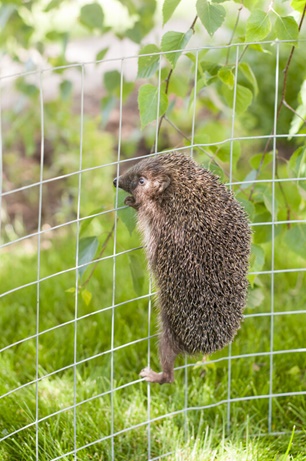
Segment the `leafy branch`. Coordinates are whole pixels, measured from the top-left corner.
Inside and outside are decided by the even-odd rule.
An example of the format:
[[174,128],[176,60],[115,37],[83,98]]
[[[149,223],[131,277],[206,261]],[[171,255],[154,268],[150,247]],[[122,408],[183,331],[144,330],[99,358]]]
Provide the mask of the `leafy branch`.
[[[174,65],[170,70],[165,80],[166,85],[165,86],[165,95],[168,95],[169,89],[170,80],[174,70]],[[163,121],[166,116],[166,112],[159,117],[157,132],[157,139],[158,139]],[[195,29],[195,25],[197,21],[198,17],[196,15],[189,29],[194,35]],[[157,146],[156,145],[156,141],[155,141],[151,149],[151,153],[152,153],[156,150]]]
[[88,276],[84,282],[79,286],[80,290],[82,290],[87,286],[93,275],[97,266],[105,251],[110,240],[113,236],[115,228],[115,223],[114,223],[111,229],[108,233],[101,247],[101,249],[99,253],[95,259],[97,260],[93,265],[91,270]]
[[[305,119],[300,116],[286,101],[286,97],[288,81],[288,77],[290,66],[296,47],[297,46],[293,45],[289,54],[284,70],[283,85],[280,102],[279,101],[276,117],[278,121],[282,108],[285,107],[292,111],[296,115],[302,119],[303,123],[306,123]],[[273,138],[273,133],[271,133],[265,145],[261,161],[257,170],[255,178],[258,177],[264,163],[264,160],[269,148],[271,141]],[[287,219],[289,222],[291,211],[290,206],[281,182],[278,182],[278,185],[284,200],[287,215]],[[306,4],[305,4],[299,23],[298,28],[300,33],[303,24],[306,12]],[[276,158],[276,168],[275,175],[279,180],[278,167],[278,155]],[[251,200],[254,192],[254,184],[249,195],[249,200]],[[289,223],[287,227],[290,227]]]

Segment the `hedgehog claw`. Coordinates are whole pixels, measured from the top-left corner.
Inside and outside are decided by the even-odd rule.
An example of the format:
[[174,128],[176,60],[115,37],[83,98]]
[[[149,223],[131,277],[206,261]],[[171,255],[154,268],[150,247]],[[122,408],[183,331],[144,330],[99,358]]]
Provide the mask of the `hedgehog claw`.
[[[144,378],[145,381],[149,382],[158,382],[158,378],[160,374],[157,373],[153,371],[148,367],[142,369],[139,375],[140,375],[140,377]],[[156,380],[157,378],[157,381]]]
[[149,382],[162,384],[167,383],[169,383],[173,381],[173,379],[171,379],[164,373],[163,372],[159,373],[155,372],[148,367],[147,367],[142,370],[141,369],[140,375],[145,381]]

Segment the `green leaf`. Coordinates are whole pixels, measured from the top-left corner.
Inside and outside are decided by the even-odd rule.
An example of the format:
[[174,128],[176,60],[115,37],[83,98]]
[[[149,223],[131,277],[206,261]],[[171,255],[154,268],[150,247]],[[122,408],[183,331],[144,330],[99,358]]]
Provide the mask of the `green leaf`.
[[[93,236],[95,237],[88,237],[80,239],[79,244],[78,264],[81,265],[89,263],[92,261],[96,253],[98,246],[98,241],[97,237]],[[79,268],[78,270],[80,278],[81,278],[85,271],[87,267],[87,265],[84,266]]]
[[105,47],[96,54],[96,61],[100,61],[103,60],[103,59],[107,53],[109,49],[108,47]]
[[247,303],[247,307],[250,308],[254,308],[260,306],[264,300],[265,297],[263,292],[260,288],[257,288],[249,290]]
[[[263,202],[266,208],[271,214],[272,217],[273,215],[273,197],[269,189],[267,189],[263,192],[262,199],[263,197]],[[276,220],[277,216],[278,208],[278,204],[276,199],[274,196],[274,220]]]
[[299,193],[301,197],[304,202],[306,201],[306,186],[305,181],[301,181],[297,186]]
[[[135,88],[135,84],[132,82],[128,82],[123,80],[122,92],[122,96],[123,102],[126,101],[127,98],[131,93],[134,89]],[[119,87],[118,97],[120,97],[120,89]]]
[[156,7],[156,0],[149,0],[151,1],[136,2],[137,5],[137,9],[134,14],[139,18],[134,24],[132,28],[125,31],[125,37],[129,38],[135,42],[140,44],[145,36],[147,36],[150,31],[155,25],[155,15],[154,15]]
[[62,2],[62,0],[51,0],[46,6],[43,11],[46,12],[52,11],[50,10],[57,8],[55,9],[59,8]]
[[222,168],[220,166],[213,162],[211,162],[208,167],[209,171],[211,171],[214,175],[218,176],[221,182],[223,182],[225,181],[224,176],[224,172]]
[[157,107],[158,103],[158,96],[159,88],[154,86],[150,84],[145,84],[139,88],[138,97],[138,104],[140,116],[141,123],[141,127],[144,128],[148,124],[164,114],[166,112],[168,105],[168,97],[160,87],[160,104],[159,108]]
[[[254,243],[258,244],[265,243],[271,241],[272,237],[272,234],[271,225],[267,225],[263,223],[265,223],[271,221],[271,216],[269,212],[268,211],[264,211],[264,212],[256,214],[255,218],[255,222],[264,224],[256,226],[254,228],[254,232],[253,237]],[[276,226],[275,230],[279,228],[279,226]]]
[[[245,178],[244,181],[255,181],[257,176],[257,171],[255,170],[251,170]],[[253,184],[248,182],[244,184],[241,184],[241,190],[246,189],[251,186]]]
[[296,365],[292,367],[287,371],[287,375],[288,374],[292,376],[299,376],[301,373],[301,368],[300,370],[299,366]]
[[[190,91],[190,80],[189,82],[187,72],[185,75],[177,73],[172,73],[171,78],[169,82],[169,93],[172,94],[177,95],[180,99],[187,97]],[[197,86],[197,90],[199,90],[199,83]],[[189,99],[190,101],[191,97],[191,95]]]
[[162,11],[163,17],[163,25],[170,19],[173,13],[180,2],[182,0],[164,0]]
[[305,123],[306,115],[306,80],[304,80],[302,84],[301,89],[299,95],[299,99],[301,103],[297,108],[292,120],[289,132],[290,137],[289,135],[288,139],[291,140],[293,135],[295,135]]
[[291,3],[291,5],[293,9],[302,13],[305,7],[305,0],[292,0]]
[[295,43],[298,38],[299,32],[298,25],[292,16],[290,16],[282,17],[277,15],[275,23],[273,30],[275,38],[277,38],[280,40],[289,40]]
[[199,65],[203,70],[204,71],[208,72],[210,76],[216,76],[221,68],[222,68],[219,64],[215,64],[217,63],[210,61],[204,60],[199,63]]
[[288,247],[288,248],[301,257],[305,259],[306,259],[306,225],[300,224],[296,224],[290,229],[286,232],[285,237],[285,241]]
[[[205,144],[209,144],[210,138],[207,133],[205,133],[202,129],[200,132],[196,132],[194,136],[194,144],[198,145]],[[190,140],[188,145],[192,145],[191,144]]]
[[[244,7],[250,10],[254,8],[254,0],[243,0],[243,7]],[[234,2],[239,4],[240,6],[241,4],[241,0],[234,0]]]
[[[193,34],[192,28],[185,33],[170,31],[164,34],[161,41],[161,50],[164,52],[175,50],[183,50],[186,46],[190,39]],[[168,60],[172,66],[174,68],[181,53],[180,51],[173,53],[167,53],[165,56]]]
[[250,16],[247,21],[246,26],[246,42],[259,41],[265,39],[271,30],[271,22],[269,18],[268,14],[258,9],[252,11]]
[[231,68],[223,67],[218,71],[218,77],[224,84],[228,86],[229,89],[233,89],[235,81],[235,77],[233,73]]
[[128,11],[131,16],[135,14],[137,14],[137,6],[138,5],[134,4],[133,0],[121,0],[120,3],[121,3],[126,7]]
[[257,79],[256,78],[254,73],[249,64],[244,62],[239,64],[239,69],[243,74],[248,81],[252,86],[254,93],[255,96],[257,96],[259,90],[258,89]]
[[259,43],[254,43],[250,45],[249,44],[250,49],[257,51],[261,53],[272,55],[272,52],[269,50],[265,48]]
[[[203,73],[203,77],[199,78],[197,81],[196,89],[194,85],[193,87],[189,97],[189,106],[187,107],[191,108],[194,103],[197,104],[197,98],[194,97],[194,91],[196,90],[198,94],[203,87],[207,86],[208,83],[206,78]],[[172,83],[170,83],[169,88],[171,84]],[[172,77],[171,80],[172,82]],[[181,96],[180,94],[179,96]],[[187,96],[187,93],[186,94]]]
[[81,291],[81,295],[83,300],[87,307],[90,303],[92,298],[92,293],[85,289],[82,289]]
[[129,257],[130,267],[134,289],[137,295],[141,295],[143,293],[143,289],[145,278],[145,274],[142,263],[142,259],[137,253],[131,254],[130,252]]
[[197,0],[196,7],[199,18],[211,37],[216,31],[216,30],[220,28],[224,21],[226,15],[226,11],[223,6],[211,3],[207,0]]
[[[148,78],[152,76],[156,72],[159,67],[160,59],[160,54],[153,54],[160,51],[158,47],[154,44],[150,44],[145,46],[141,49],[139,53],[138,64],[138,71],[137,78]],[[148,56],[140,56],[143,54],[148,54]]]
[[106,89],[109,93],[113,93],[117,90],[120,89],[121,80],[121,76],[119,71],[115,70],[111,71],[109,71],[104,74],[104,84]]
[[298,133],[301,128],[305,125],[306,113],[306,105],[299,105],[296,110],[291,122],[290,127],[289,133],[288,140],[291,140],[294,135]]
[[[92,216],[92,217],[82,220],[79,233],[80,236],[83,236],[93,220],[97,218],[99,216]],[[89,215],[95,215],[101,212],[101,207],[97,209],[96,209],[89,213]]]
[[[296,178],[302,178],[306,177],[306,146],[301,146],[293,153],[289,161],[288,167]],[[299,193],[303,200],[306,200],[306,185],[305,181],[298,181],[297,186]],[[290,175],[290,170],[289,173]]]
[[260,166],[261,167],[265,167],[271,163],[272,163],[273,159],[273,152],[269,152],[264,154],[262,153],[256,154],[251,157],[249,162],[252,167],[254,170],[258,170]]
[[71,96],[72,90],[72,82],[68,80],[65,80],[61,82],[60,87],[61,98],[64,100],[66,100]]
[[[236,96],[236,100],[235,109],[238,114],[241,114],[246,111],[252,102],[253,98],[253,94],[252,94],[251,90],[237,83]],[[234,97],[233,99],[234,94],[233,90],[230,90],[227,85],[223,85],[222,92],[226,101],[227,105],[233,109]]]
[[237,199],[241,204],[245,210],[249,217],[250,221],[252,221],[255,214],[255,207],[253,203],[251,201],[239,196],[237,196]]
[[136,21],[133,27],[125,32],[126,37],[138,44],[140,44],[142,40],[145,35],[145,32],[141,23],[141,21]]
[[289,162],[289,167],[290,169],[293,173],[296,178],[305,177],[306,177],[306,147],[304,146],[300,146],[291,156]]
[[80,13],[80,22],[86,27],[91,30],[96,29],[98,29],[103,30],[104,14],[101,6],[97,3],[89,3],[91,4],[86,4],[81,8]]
[[232,145],[231,147],[231,143],[229,143],[221,144],[218,148],[216,152],[217,157],[223,162],[228,163],[230,163],[231,151],[232,148],[232,159],[233,165],[235,165],[240,157],[241,153],[241,146],[239,141],[233,141]]
[[117,99],[114,95],[110,95],[103,98],[102,97],[101,104],[101,112],[102,126],[104,129],[109,120],[110,115],[112,111],[115,107],[117,103]]
[[251,271],[254,272],[258,272],[262,270],[265,262],[265,253],[264,249],[260,246],[258,245],[252,244],[251,249],[251,256],[250,261]]
[[[130,234],[131,235],[134,230],[136,226],[136,218],[135,213],[136,213],[134,209],[130,207],[129,207],[119,210],[118,211],[118,217],[120,218],[127,228]],[[126,197],[126,192],[120,189],[118,189],[118,208],[125,207],[124,200]],[[114,208],[116,204],[117,203],[114,203]],[[115,200],[116,202],[116,198],[115,196]]]
[[16,87],[18,90],[19,91],[25,94],[30,97],[35,97],[39,95],[39,90],[37,86],[31,83],[27,83],[24,79],[20,78],[16,81]]

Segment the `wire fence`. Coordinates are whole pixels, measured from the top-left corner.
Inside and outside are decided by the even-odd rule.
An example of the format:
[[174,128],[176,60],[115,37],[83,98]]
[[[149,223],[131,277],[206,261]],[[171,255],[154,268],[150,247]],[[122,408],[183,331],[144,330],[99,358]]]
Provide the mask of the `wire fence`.
[[[244,136],[236,132],[237,112],[237,70],[233,90],[233,108],[224,114],[230,127],[228,137],[216,142],[198,143],[196,137],[196,100],[200,91],[196,86],[200,52],[206,48],[193,50],[195,57],[194,73],[188,76],[194,81],[194,97],[189,152],[229,144],[228,159],[229,171],[227,185],[234,189],[261,184],[271,187],[271,216],[250,223],[254,232],[268,226],[271,231],[269,267],[249,272],[266,283],[270,292],[261,309],[246,309],[243,330],[251,320],[253,335],[268,336],[269,346],[254,342],[253,351],[243,340],[199,365],[194,358],[184,358],[175,369],[177,377],[174,386],[180,386],[180,407],[171,405],[171,391],[164,397],[169,402],[168,411],[156,407],[157,391],[137,378],[137,370],[129,370],[129,352],[133,358],[137,349],[146,350],[148,365],[156,353],[156,330],[152,306],[153,288],[150,280],[145,281],[146,288],[134,295],[124,285],[130,285],[127,263],[130,256],[141,252],[139,241],[125,238],[123,246],[121,240],[123,224],[119,218],[126,207],[122,206],[117,191],[112,193],[111,179],[139,156],[124,156],[125,128],[132,112],[138,117],[134,93],[129,113],[123,95],[125,79],[136,75],[138,58],[134,56],[115,60],[107,60],[0,77],[1,91],[0,147],[1,235],[2,272],[6,279],[0,296],[1,310],[9,332],[1,342],[2,367],[8,379],[1,384],[1,402],[5,406],[14,401],[18,410],[12,422],[9,417],[1,423],[0,444],[16,445],[29,430],[35,449],[32,460],[86,459],[92,447],[99,452],[101,446],[107,446],[107,456],[99,459],[121,459],[116,448],[126,436],[143,430],[139,436],[147,439],[147,449],[141,459],[156,460],[172,455],[161,446],[156,450],[153,434],[161,423],[179,417],[187,435],[190,416],[195,413],[208,414],[209,410],[221,409],[225,411],[225,423],[229,432],[237,406],[254,402],[259,405],[264,401],[267,422],[261,433],[279,434],[285,429],[276,424],[273,417],[275,403],[284,398],[304,398],[306,391],[298,383],[293,391],[280,390],[281,384],[275,382],[275,360],[282,357],[294,366],[296,354],[301,354],[305,362],[306,346],[298,339],[289,347],[275,347],[275,334],[282,334],[276,323],[278,318],[296,318],[305,323],[306,308],[303,304],[287,309],[274,299],[280,274],[303,276],[306,267],[276,267],[275,260],[278,255],[277,232],[283,226],[299,224],[305,226],[306,219],[279,219],[275,216],[277,184],[302,184],[306,176],[279,178],[276,169],[276,155],[279,141],[287,142],[288,133],[279,133],[277,116],[280,91],[280,53],[283,43],[274,43],[270,50],[275,59],[273,124],[272,131]],[[90,105],[90,72],[104,72],[115,67],[120,75],[119,104],[116,109],[117,154],[113,154],[113,147],[107,146],[112,155],[105,155],[103,144],[99,148],[99,155],[90,154],[96,148],[90,144],[87,119],[96,115]],[[78,148],[68,154],[63,151],[55,161],[50,155],[47,142],[54,127],[47,112],[50,84],[59,72],[75,71],[77,101],[75,111],[79,116],[78,136],[74,143]],[[35,109],[40,130],[37,160],[13,158],[6,145],[11,133],[5,117],[16,103],[13,85],[21,77],[38,86],[38,94]],[[272,139],[272,161],[271,178],[234,178],[234,143],[262,143]],[[212,393],[211,398],[198,398],[199,405],[194,403],[192,374],[196,368],[219,366],[227,373],[225,387]],[[104,236],[113,227],[107,249],[91,261],[82,261],[80,247],[83,228],[98,220],[102,220]],[[248,393],[239,395],[233,385],[242,367],[257,360],[268,361],[265,383],[259,395],[251,386]],[[90,297],[104,275],[108,281],[105,298],[93,304],[82,300],[80,270],[90,269],[99,268]],[[63,415],[69,415],[70,433],[65,442],[55,434],[54,442],[58,455],[46,455],[41,437],[46,424],[50,426]],[[125,393],[138,392],[141,385],[146,411],[135,418],[127,416],[125,424],[120,423],[120,400]],[[124,332],[125,311],[130,309],[138,316],[137,306],[148,307],[141,337],[134,337],[132,324],[123,340],[117,338],[117,331]],[[100,412],[107,425],[81,439],[83,418],[90,420],[94,411]],[[86,386],[85,369],[92,370],[99,363],[99,372],[106,370],[102,386]],[[97,321],[108,340],[96,350]],[[242,45],[230,46],[234,55],[233,68],[238,69]],[[158,123],[150,134],[155,146],[154,156],[159,153]],[[75,241],[72,253],[66,259],[65,244],[57,246],[56,241]],[[59,388],[59,393],[67,391],[70,397],[62,401],[59,394],[49,393],[47,383]],[[27,222],[22,201],[32,205],[32,212]],[[162,53],[159,65],[158,86],[162,85]],[[10,164],[14,164],[20,178],[10,176]],[[60,196],[67,198],[59,203],[56,186],[60,184]],[[8,261],[15,261],[16,267],[7,272]],[[43,346],[45,341],[51,348],[45,358]],[[305,140],[306,134],[295,134],[294,139]],[[83,334],[85,324],[87,334],[92,331],[93,341]],[[29,136],[34,136],[30,120],[28,127]],[[63,307],[67,302],[71,306],[68,314]],[[95,197],[88,210],[89,195]],[[41,403],[48,399],[48,411]],[[52,204],[53,193],[57,198],[56,205]],[[61,265],[60,251],[65,256]],[[25,112],[29,109],[25,104],[21,110]],[[215,47],[216,52],[227,47]],[[12,317],[7,313],[12,305]],[[65,129],[70,129],[67,119]],[[87,348],[87,341],[94,345]],[[21,117],[17,109],[15,117]],[[134,134],[131,128],[127,136]]]

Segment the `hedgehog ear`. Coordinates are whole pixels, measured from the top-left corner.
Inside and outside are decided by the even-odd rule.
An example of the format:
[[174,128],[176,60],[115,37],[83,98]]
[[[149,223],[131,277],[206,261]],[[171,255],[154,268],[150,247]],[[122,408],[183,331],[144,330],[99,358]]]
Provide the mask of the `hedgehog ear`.
[[156,190],[157,194],[161,194],[170,184],[170,177],[167,175],[163,175],[158,179],[157,183],[157,187]]

